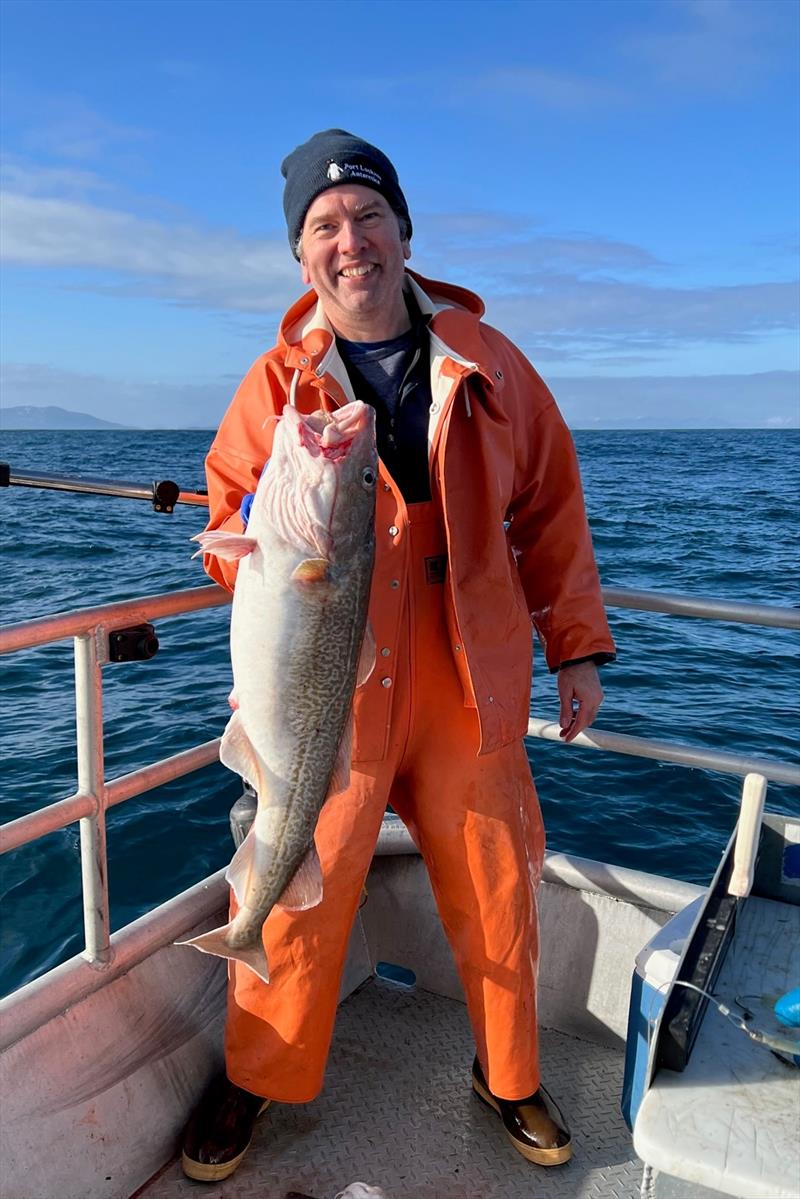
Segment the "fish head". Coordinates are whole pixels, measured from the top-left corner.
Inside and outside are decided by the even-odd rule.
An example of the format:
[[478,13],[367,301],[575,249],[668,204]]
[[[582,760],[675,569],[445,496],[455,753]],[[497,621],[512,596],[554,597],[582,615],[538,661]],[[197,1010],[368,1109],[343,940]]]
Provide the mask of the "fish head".
[[375,499],[378,476],[378,460],[375,431],[375,413],[371,406],[357,400],[332,411],[303,414],[287,404],[276,429],[271,460],[258,486],[247,530],[255,537],[266,524],[302,553],[332,561],[342,560],[364,548],[371,547],[374,536]]
[[307,419],[303,435],[308,439],[318,440],[318,448],[309,444],[309,454],[319,453],[321,457],[335,473],[324,480],[323,491],[332,490],[329,526],[331,559],[341,561],[365,547],[371,547],[374,540],[374,524],[378,468],[375,410],[368,404],[355,400],[330,413],[316,413]]

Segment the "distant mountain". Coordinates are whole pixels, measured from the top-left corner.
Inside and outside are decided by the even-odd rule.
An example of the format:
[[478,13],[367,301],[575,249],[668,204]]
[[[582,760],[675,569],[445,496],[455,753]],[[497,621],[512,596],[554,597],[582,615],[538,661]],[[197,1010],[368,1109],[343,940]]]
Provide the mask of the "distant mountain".
[[65,409],[55,406],[36,406],[26,405],[3,408],[0,412],[0,429],[17,430],[120,429],[129,427],[97,418],[88,414]]

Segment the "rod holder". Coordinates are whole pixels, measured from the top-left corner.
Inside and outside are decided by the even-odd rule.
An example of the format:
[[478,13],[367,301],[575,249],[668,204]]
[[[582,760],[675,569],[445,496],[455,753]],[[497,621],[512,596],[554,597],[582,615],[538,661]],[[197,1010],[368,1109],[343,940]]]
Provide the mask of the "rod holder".
[[155,656],[159,648],[159,642],[153,625],[149,623],[115,630],[110,633],[108,639],[108,661],[113,662],[127,662],[148,660]]
[[159,512],[172,513],[180,495],[180,488],[176,483],[170,480],[165,480],[153,483],[153,510]]

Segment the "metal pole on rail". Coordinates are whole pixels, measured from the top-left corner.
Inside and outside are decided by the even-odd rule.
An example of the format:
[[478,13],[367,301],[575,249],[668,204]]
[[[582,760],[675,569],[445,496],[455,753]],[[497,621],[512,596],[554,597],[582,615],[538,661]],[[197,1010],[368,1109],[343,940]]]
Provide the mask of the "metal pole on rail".
[[[691,744],[664,741],[590,727],[572,740],[568,746],[602,750],[684,766],[743,776],[753,772],[763,775],[766,780],[800,787],[800,766],[784,761],[711,749]],[[527,735],[564,744],[559,723],[532,716],[528,723]]]
[[722,600],[712,597],[648,591],[604,586],[603,591],[604,602],[607,606],[672,615],[686,616],[772,627],[800,630],[800,608]]
[[95,812],[80,819],[81,872],[82,876],[85,940],[84,956],[93,967],[102,968],[111,960],[106,833],[106,813],[103,746],[102,680],[95,631],[91,630],[75,637],[76,728],[78,793],[94,799]]
[[148,484],[122,480],[17,470],[13,470],[8,463],[0,462],[0,487],[16,486],[124,498],[150,501],[155,511],[172,513],[176,504],[186,504],[198,506],[208,506],[207,492],[203,489],[183,490],[172,480],[154,481]]

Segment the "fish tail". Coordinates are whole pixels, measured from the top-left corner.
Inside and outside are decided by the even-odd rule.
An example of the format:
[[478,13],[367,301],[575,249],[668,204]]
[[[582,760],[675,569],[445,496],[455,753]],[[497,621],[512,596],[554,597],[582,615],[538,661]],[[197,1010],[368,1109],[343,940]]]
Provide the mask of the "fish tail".
[[254,946],[233,948],[228,943],[227,938],[232,926],[232,922],[224,926],[205,933],[186,941],[176,942],[176,944],[193,946],[203,952],[231,960],[240,961],[256,974],[264,982],[269,984],[269,970],[267,956],[260,938]]

